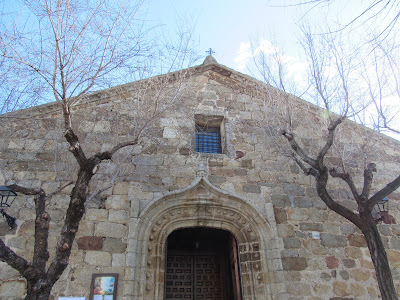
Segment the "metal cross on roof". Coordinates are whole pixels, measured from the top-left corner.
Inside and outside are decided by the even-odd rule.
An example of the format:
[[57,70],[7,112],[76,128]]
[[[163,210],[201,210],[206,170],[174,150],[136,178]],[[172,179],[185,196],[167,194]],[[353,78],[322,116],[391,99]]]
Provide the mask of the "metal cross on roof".
[[209,54],[207,55],[213,56],[211,55],[215,53],[216,52],[211,49],[213,48],[208,48],[210,49],[205,52]]

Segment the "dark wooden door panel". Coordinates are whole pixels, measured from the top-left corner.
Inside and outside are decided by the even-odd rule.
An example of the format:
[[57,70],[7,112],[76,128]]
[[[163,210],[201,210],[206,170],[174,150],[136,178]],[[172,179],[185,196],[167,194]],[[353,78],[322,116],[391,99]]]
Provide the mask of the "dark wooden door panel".
[[223,288],[224,285],[223,280],[224,278],[221,266],[222,261],[217,255],[169,255],[167,257],[165,299],[170,300],[180,299],[203,300],[225,300]]
[[189,299],[194,300],[193,294],[193,269],[194,269],[192,256],[182,256],[172,255],[167,257],[166,280],[165,299]]
[[222,284],[221,263],[217,256],[194,256],[195,266],[195,300],[223,300],[222,293]]

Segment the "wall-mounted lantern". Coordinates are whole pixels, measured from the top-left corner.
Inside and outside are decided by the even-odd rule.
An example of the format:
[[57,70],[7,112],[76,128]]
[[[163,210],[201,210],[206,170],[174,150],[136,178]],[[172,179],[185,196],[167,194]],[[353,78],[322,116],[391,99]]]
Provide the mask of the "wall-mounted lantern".
[[0,194],[1,198],[0,207],[0,212],[2,215],[6,220],[11,230],[14,226],[16,218],[9,215],[3,210],[3,208],[10,207],[14,201],[17,195],[17,193],[13,191],[9,188],[5,186],[0,186]]
[[392,222],[387,222],[390,220],[386,220],[389,218],[389,199],[386,197],[385,197],[375,205],[373,210],[372,213],[376,223],[377,224],[382,221],[387,224]]

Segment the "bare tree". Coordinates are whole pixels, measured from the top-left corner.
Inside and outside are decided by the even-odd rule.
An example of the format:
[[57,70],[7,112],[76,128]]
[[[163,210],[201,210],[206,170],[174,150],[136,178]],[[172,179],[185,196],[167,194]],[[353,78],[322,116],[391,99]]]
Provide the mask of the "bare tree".
[[[151,126],[152,122],[174,103],[179,96],[179,92],[182,87],[181,81],[185,74],[177,72],[165,77],[140,82],[135,85],[121,86],[109,91],[119,97],[136,101],[134,127],[127,140],[117,143],[106,150],[95,153],[87,144],[84,151],[83,143],[77,133],[81,129],[74,127],[72,115],[75,107],[91,98],[88,92],[113,84],[154,75],[154,67],[160,68],[168,64],[168,68],[162,71],[171,71],[182,68],[184,63],[190,63],[190,32],[182,30],[176,45],[165,52],[155,43],[161,38],[148,34],[154,32],[139,17],[142,1],[133,4],[116,1],[98,0],[76,1],[47,0],[35,1],[26,0],[21,2],[22,8],[17,14],[8,13],[3,15],[3,29],[0,38],[0,49],[3,65],[2,74],[7,74],[4,80],[11,84],[10,78],[18,78],[18,73],[6,73],[11,70],[24,72],[29,81],[23,87],[23,79],[15,82],[27,90],[33,85],[40,87],[35,96],[47,102],[52,96],[62,113],[63,121],[63,134],[77,165],[76,173],[72,174],[73,182],[60,186],[58,190],[49,194],[41,187],[29,188],[14,184],[8,184],[14,191],[34,197],[36,211],[34,252],[33,260],[29,261],[15,253],[0,240],[0,259],[16,269],[27,281],[27,299],[48,299],[53,286],[67,267],[73,242],[85,210],[87,199],[97,196],[102,190],[89,193],[89,186],[101,163],[110,160],[121,149],[138,144],[142,136]],[[46,211],[46,201],[69,184],[73,184],[68,207],[53,259],[49,262],[48,240],[49,236],[50,216]],[[175,81],[175,90],[166,94],[167,86],[171,81]],[[118,174],[117,169],[111,177],[111,185]],[[9,114],[2,118],[12,118],[17,115]],[[18,97],[28,99],[21,92]],[[9,106],[3,109],[8,111],[14,108]]]
[[[373,139],[373,131],[352,123],[349,119],[364,122],[368,113],[374,116],[377,109],[380,114],[375,118],[382,119],[389,115],[381,109],[387,96],[397,95],[397,78],[390,77],[398,68],[395,61],[378,47],[373,47],[374,51],[355,52],[352,48],[347,51],[345,37],[341,32],[331,35],[313,35],[308,27],[305,27],[303,45],[308,60],[309,70],[308,74],[309,84],[307,91],[303,96],[322,107],[321,112],[322,120],[308,120],[309,126],[305,128],[293,124],[293,120],[301,119],[300,113],[307,105],[299,105],[296,98],[288,93],[285,82],[285,61],[281,52],[273,52],[267,60],[265,54],[256,56],[255,61],[267,85],[265,106],[269,128],[280,128],[279,135],[286,139],[290,147],[285,146],[271,129],[271,135],[281,153],[296,162],[305,175],[314,177],[316,190],[320,199],[332,210],[354,224],[364,235],[373,262],[382,299],[398,299],[394,286],[391,271],[385,249],[372,212],[376,204],[400,187],[400,174],[395,174],[391,180],[384,185],[373,185],[374,173],[378,172],[377,164],[370,161],[368,154],[377,150],[368,141]],[[358,178],[353,166],[349,164],[345,156],[349,151],[345,146],[351,143],[349,134],[353,134],[360,141],[356,152],[362,153],[359,167],[364,169],[362,177]],[[332,188],[332,183],[340,180],[347,186],[349,194],[356,204],[356,209],[349,208]],[[312,145],[302,142],[302,131],[307,131],[308,139],[313,139]],[[326,124],[326,134],[321,136],[320,131],[321,124]],[[392,67],[383,72],[381,68],[387,68],[388,64],[382,65],[385,60]],[[272,87],[277,87],[285,92],[278,91]],[[275,67],[270,63],[275,62]]]
[[[367,24],[373,30],[378,29],[377,34],[373,37],[381,41],[392,35],[400,16],[399,10],[400,6],[400,2],[396,0],[371,0],[364,3],[357,3],[356,10],[352,16],[347,19],[341,19],[337,28],[332,31],[354,30],[354,28],[363,27]],[[350,3],[342,3],[336,0],[287,0],[283,1],[267,0],[267,2],[270,6],[277,7],[283,7],[287,8],[292,7],[302,7],[306,9],[303,17],[307,17],[315,13],[319,13],[325,9],[330,10],[337,4],[342,5],[342,9],[351,9],[348,5]]]

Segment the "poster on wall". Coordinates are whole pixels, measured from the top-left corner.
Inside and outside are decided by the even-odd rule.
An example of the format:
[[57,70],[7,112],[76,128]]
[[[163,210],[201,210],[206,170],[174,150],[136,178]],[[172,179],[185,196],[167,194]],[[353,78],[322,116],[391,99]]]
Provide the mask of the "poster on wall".
[[118,273],[107,273],[105,274],[93,274],[92,277],[91,287],[90,294],[90,300],[117,300],[117,295]]

